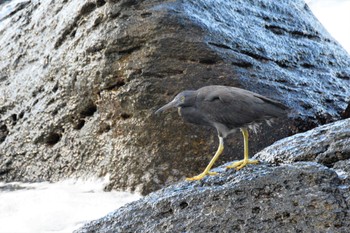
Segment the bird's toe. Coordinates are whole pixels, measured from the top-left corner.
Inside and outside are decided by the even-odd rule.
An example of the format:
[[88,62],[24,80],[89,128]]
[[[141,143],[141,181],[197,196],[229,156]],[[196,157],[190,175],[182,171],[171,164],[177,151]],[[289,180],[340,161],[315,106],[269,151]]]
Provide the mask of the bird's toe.
[[203,179],[205,175],[199,174],[201,175],[193,176],[195,177],[186,178],[186,181],[194,181]]
[[233,168],[235,168],[237,170],[239,170],[246,166],[246,165],[251,164],[257,164],[260,162],[257,160],[243,160],[235,162],[228,166],[225,167],[230,169]]
[[192,181],[199,180],[203,179],[206,175],[216,175],[219,173],[215,172],[210,172],[210,171],[208,172],[204,172],[196,176],[190,178],[186,178],[187,181]]
[[244,162],[244,160],[239,161],[235,162],[230,165],[226,166],[226,168],[231,169],[232,168],[236,168],[236,169],[241,166]]

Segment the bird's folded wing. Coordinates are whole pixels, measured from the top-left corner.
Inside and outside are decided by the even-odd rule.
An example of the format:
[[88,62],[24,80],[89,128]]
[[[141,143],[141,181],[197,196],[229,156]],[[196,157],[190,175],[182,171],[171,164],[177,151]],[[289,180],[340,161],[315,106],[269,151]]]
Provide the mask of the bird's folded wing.
[[200,107],[214,122],[219,122],[228,126],[237,127],[254,122],[270,118],[277,117],[282,114],[285,108],[283,105],[278,102],[257,94],[240,89],[231,89],[234,91],[227,91],[217,90],[207,94],[201,103]]

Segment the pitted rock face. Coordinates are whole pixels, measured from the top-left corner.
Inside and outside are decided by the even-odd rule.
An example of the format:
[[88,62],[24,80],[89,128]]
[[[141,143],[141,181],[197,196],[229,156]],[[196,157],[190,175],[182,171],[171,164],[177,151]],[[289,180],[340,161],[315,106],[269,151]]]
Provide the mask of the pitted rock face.
[[314,161],[329,167],[333,167],[335,163],[350,159],[350,146],[349,142],[350,136],[350,119],[347,119],[339,121],[333,123],[321,126],[303,133],[297,134],[279,141],[257,153],[254,158],[265,162],[277,164],[280,163],[291,163],[299,161]]
[[[217,141],[216,132],[212,129],[184,124],[175,112],[163,118],[154,117],[152,112],[183,90],[218,84],[242,87],[282,102],[295,110],[294,121],[280,122],[271,128],[263,124],[258,134],[251,136],[250,150],[253,154],[275,141],[290,134],[338,119],[346,106],[346,99],[350,96],[349,81],[350,65],[349,56],[320,25],[303,1],[163,1],[159,0],[141,1],[23,1],[0,19],[0,146],[0,178],[4,181],[53,181],[69,177],[100,176],[110,174],[111,182],[108,188],[135,190],[146,193],[202,171],[216,149]],[[223,155],[218,162],[226,162],[243,156],[242,139],[239,133],[229,138]]]
[[349,212],[348,201],[344,195],[349,189],[348,185],[345,191],[341,184],[341,180],[334,171],[316,163],[300,162],[292,165],[271,166],[259,165],[235,172],[231,170],[220,176],[209,177],[200,182],[183,182],[151,194],[140,200],[129,204],[103,218],[91,222],[75,232],[190,232],[324,232],[347,232],[350,228],[347,216]]

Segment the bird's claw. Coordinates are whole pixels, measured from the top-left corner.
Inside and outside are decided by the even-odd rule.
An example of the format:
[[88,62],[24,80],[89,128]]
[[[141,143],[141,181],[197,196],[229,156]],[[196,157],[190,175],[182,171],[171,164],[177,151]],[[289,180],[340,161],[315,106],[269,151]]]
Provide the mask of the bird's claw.
[[239,170],[246,166],[246,165],[251,164],[257,164],[260,162],[257,160],[251,160],[247,159],[249,160],[242,160],[235,162],[228,166],[225,167],[228,168],[236,168],[234,169]]
[[190,178],[186,178],[187,181],[192,181],[199,180],[203,179],[206,175],[216,175],[219,173],[215,172],[210,172],[211,171],[204,173],[204,172],[196,176]]

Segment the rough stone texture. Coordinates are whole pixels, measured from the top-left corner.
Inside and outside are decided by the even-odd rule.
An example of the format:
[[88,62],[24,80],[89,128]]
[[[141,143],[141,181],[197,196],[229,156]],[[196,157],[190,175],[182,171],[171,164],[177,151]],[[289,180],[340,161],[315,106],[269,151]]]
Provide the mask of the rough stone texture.
[[292,165],[271,166],[265,165],[260,165],[249,167],[237,172],[231,171],[220,176],[210,177],[201,182],[183,182],[151,194],[140,200],[127,205],[101,219],[90,222],[76,232],[159,232],[278,232],[349,232],[350,228],[349,221],[349,200],[342,194],[349,191],[349,187],[341,187],[341,180],[334,171],[316,163],[306,162],[300,162]]
[[[280,140],[256,154],[254,158],[264,162],[276,164],[283,163],[292,163],[300,161],[311,161],[319,163],[336,171],[343,181],[344,187],[348,187],[350,184],[350,119],[346,119],[318,127],[309,131]],[[350,192],[348,192],[343,194],[347,199],[349,204],[350,198]]]
[[346,119],[325,125],[319,127],[301,134],[298,134],[278,141],[271,146],[257,153],[253,158],[270,163],[290,163],[298,161],[314,161],[329,167],[333,167],[336,162],[350,159],[350,119]]
[[[346,100],[350,95],[350,57],[320,25],[302,0],[270,1],[266,0],[244,1],[150,0],[92,1],[78,0],[42,1],[22,1],[0,19],[0,178],[4,181],[29,181],[48,180],[53,181],[72,176],[103,176],[111,173],[111,188],[123,188],[148,193],[187,175],[198,173],[205,167],[216,148],[217,138],[214,130],[184,124],[175,112],[164,117],[153,117],[152,112],[182,90],[213,84],[239,86],[281,101],[294,109],[294,121],[279,123],[273,128],[263,127],[258,136],[253,136],[250,144],[252,153],[293,132],[302,131],[339,118],[346,106]],[[230,138],[220,163],[242,156],[242,137],[238,134]]]

